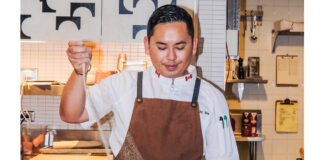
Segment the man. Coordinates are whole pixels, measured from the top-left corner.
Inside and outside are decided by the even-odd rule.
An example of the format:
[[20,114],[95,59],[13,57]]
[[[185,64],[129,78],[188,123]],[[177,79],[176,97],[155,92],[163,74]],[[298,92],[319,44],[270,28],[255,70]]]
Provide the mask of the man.
[[204,157],[208,160],[239,160],[236,144],[229,119],[229,114],[225,98],[221,92],[205,81],[198,78],[195,67],[190,65],[191,58],[197,53],[197,39],[194,35],[192,17],[183,9],[173,5],[165,5],[154,11],[149,20],[147,30],[147,35],[144,39],[145,51],[150,57],[153,65],[143,72],[125,71],[107,78],[100,83],[90,88],[86,95],[84,91],[82,75],[82,63],[86,63],[86,68],[89,68],[91,54],[89,48],[79,41],[70,41],[67,53],[74,70],[66,85],[61,100],[60,113],[62,120],[71,123],[80,123],[84,127],[89,127],[98,120],[98,113],[100,118],[112,110],[114,114],[114,121],[109,141],[114,156],[119,160],[129,159],[134,160],[199,160]]

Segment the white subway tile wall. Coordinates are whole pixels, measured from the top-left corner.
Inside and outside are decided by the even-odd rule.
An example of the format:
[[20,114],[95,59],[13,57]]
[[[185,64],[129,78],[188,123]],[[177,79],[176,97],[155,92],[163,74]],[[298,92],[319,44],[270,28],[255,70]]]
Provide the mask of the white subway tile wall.
[[[197,65],[201,67],[203,76],[223,89],[224,85],[225,44],[226,8],[226,0],[199,0],[199,13],[201,32],[201,36],[204,40],[204,46],[200,45],[199,49],[200,55],[198,59]],[[72,68],[66,56],[67,41],[57,41],[35,42],[25,41],[21,43],[21,68],[38,68],[38,80],[54,80],[65,83],[72,71]],[[143,43],[128,43],[118,42],[102,43],[96,42],[96,48],[93,54],[92,61],[93,64],[92,69],[88,74],[88,78],[95,73],[96,70],[100,70],[104,71],[117,69],[117,62],[118,54],[127,54],[127,60],[149,60],[149,57],[145,55]],[[83,129],[77,124],[68,124],[62,121],[59,116],[59,111],[60,97],[54,96],[23,96],[22,106],[29,110],[35,111],[36,121],[31,124],[48,124],[51,128],[62,129]],[[109,129],[108,125],[105,129]]]
[[[25,41],[21,43],[21,68],[38,68],[38,80],[53,80],[65,83],[68,79],[73,69],[67,58],[66,51],[68,42],[66,41],[29,42]],[[149,60],[149,57],[145,55],[143,43],[118,43],[96,42],[96,47],[94,50],[92,58],[92,69],[88,74],[88,78],[99,70],[104,71],[117,69],[117,64],[118,54],[127,54],[127,60]],[[50,128],[61,129],[83,129],[79,124],[69,124],[62,121],[59,116],[59,112],[60,96],[23,96],[22,106],[28,110],[35,111],[36,119],[32,124],[38,125],[41,124],[48,124]],[[109,129],[108,124],[104,124],[103,129]]]
[[30,123],[33,125],[48,125],[49,128],[54,129],[80,129],[80,125],[78,124],[69,124],[64,122],[60,120],[59,114],[59,110],[60,96],[37,96],[25,95],[27,96],[23,96],[22,103],[22,107],[30,111],[35,111],[35,122]]
[[[67,58],[66,52],[68,41],[56,41],[36,42],[23,41],[21,44],[21,68],[38,68],[38,80],[54,80],[65,83],[72,71],[72,67]],[[93,53],[92,62],[94,64],[90,74],[98,70],[106,71],[109,70],[116,70],[117,66],[117,62],[118,54],[127,54],[127,60],[149,60],[149,57],[145,55],[144,51],[144,47],[142,43],[116,43],[96,42],[96,48]]]
[[[228,100],[230,108],[253,109],[262,109],[263,121],[262,131],[266,138],[262,143],[258,143],[258,153],[257,158],[261,160],[292,160],[300,157],[299,153],[299,149],[304,146],[304,99],[304,63],[304,36],[279,36],[276,48],[276,52],[272,54],[271,33],[274,26],[274,22],[283,19],[291,21],[304,21],[304,0],[247,0],[247,10],[256,10],[258,4],[263,6],[264,15],[262,23],[262,26],[257,26],[257,34],[258,38],[256,42],[252,42],[249,38],[250,33],[249,29],[251,24],[250,20],[247,21],[247,29],[245,32],[245,55],[244,60],[251,56],[256,56],[260,57],[260,73],[262,77],[268,81],[268,83],[259,85],[255,84],[251,84],[245,85],[245,89],[242,102],[237,102],[237,99],[232,99]],[[275,130],[275,101],[284,99],[287,98],[298,101],[298,133],[277,133]],[[298,65],[299,83],[298,87],[276,87],[276,56],[283,54],[298,55],[299,59]],[[240,155],[242,160],[248,159],[248,149],[247,152]],[[239,148],[244,150],[243,147],[248,147],[247,143],[244,145],[240,143]]]
[[200,23],[201,37],[203,37],[203,45],[200,45],[199,51],[203,51],[203,53],[199,53],[198,62],[197,60],[197,65],[201,67],[202,71],[202,76],[208,79],[212,82],[217,85],[223,90],[225,86],[224,80],[225,58],[226,26],[226,0],[199,0],[199,17]]

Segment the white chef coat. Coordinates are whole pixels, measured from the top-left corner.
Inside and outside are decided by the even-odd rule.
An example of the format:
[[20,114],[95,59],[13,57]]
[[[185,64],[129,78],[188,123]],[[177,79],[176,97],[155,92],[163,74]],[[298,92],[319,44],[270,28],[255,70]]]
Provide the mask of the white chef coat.
[[[86,97],[86,110],[89,116],[89,121],[81,123],[81,126],[85,128],[90,128],[91,125],[97,121],[96,113],[101,117],[112,111],[114,114],[111,136],[109,138],[109,143],[114,154],[117,155],[121,148],[125,139],[129,126],[134,106],[135,99],[137,95],[137,71],[125,71],[118,74],[113,75],[101,81],[100,83],[90,87]],[[231,127],[229,112],[226,101],[222,93],[209,83],[202,79],[198,99],[203,140],[204,154],[207,160],[238,160],[239,158],[235,139]],[[197,74],[195,66],[189,66],[187,70],[189,73],[181,77],[175,78],[173,84],[171,78],[164,77],[156,72],[155,68],[151,65],[143,74],[143,98],[151,98],[170,99],[180,101],[191,102],[193,94],[195,81]],[[223,117],[227,115],[227,120],[220,120],[220,117]],[[97,113],[94,112],[93,108],[95,108]]]

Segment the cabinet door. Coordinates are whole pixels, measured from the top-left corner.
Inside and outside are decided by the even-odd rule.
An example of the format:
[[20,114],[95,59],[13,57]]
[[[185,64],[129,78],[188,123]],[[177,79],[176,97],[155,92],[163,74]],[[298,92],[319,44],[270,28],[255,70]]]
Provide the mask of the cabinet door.
[[100,40],[101,34],[101,0],[21,0],[21,39],[40,40],[68,40],[72,39],[91,40]]
[[197,0],[103,0],[103,11],[102,26],[103,24],[102,33],[102,41],[119,41],[139,42],[143,42],[143,38],[146,34],[146,26],[149,18],[153,11],[158,7],[168,4],[175,4],[183,7],[187,9],[192,16],[193,12]]

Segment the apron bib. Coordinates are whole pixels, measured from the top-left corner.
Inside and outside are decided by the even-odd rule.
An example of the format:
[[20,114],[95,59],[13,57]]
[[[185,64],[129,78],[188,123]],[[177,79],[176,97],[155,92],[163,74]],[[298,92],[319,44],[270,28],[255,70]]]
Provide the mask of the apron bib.
[[201,160],[203,155],[203,142],[199,111],[199,107],[197,101],[199,93],[200,79],[196,79],[194,92],[192,102],[187,102],[150,98],[142,98],[142,82],[143,72],[138,72],[137,89],[137,98],[136,98],[129,128],[124,142],[120,150],[115,159],[116,160]]

